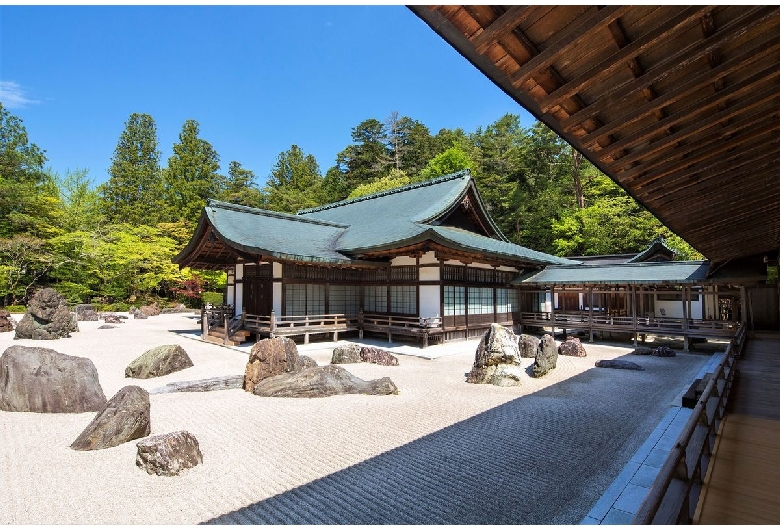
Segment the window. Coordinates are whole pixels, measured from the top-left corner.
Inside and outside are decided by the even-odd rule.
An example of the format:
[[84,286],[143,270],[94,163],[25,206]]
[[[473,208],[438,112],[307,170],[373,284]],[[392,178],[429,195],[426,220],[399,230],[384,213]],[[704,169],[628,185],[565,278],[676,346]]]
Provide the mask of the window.
[[390,310],[391,313],[406,314],[415,315],[417,312],[417,291],[416,286],[390,286],[390,301],[391,305]]
[[493,313],[494,309],[493,296],[493,288],[484,288],[470,287],[468,290],[468,312],[470,315],[485,314]]
[[317,315],[325,313],[324,286],[311,284],[288,284],[285,288],[285,308],[287,316]]
[[499,313],[511,313],[519,310],[518,299],[518,292],[514,289],[498,288],[496,291],[497,302],[496,303],[496,311]]
[[380,286],[364,286],[364,311],[368,312],[385,313],[387,312],[387,290],[386,286]]
[[391,267],[390,271],[391,281],[415,281],[418,279],[417,268],[416,266],[394,266],[396,267]]
[[444,316],[465,315],[466,311],[465,302],[465,287],[455,286],[444,286]]
[[329,290],[329,313],[334,314],[344,314],[350,316],[354,316],[359,313],[360,305],[360,286],[334,285],[330,285]]

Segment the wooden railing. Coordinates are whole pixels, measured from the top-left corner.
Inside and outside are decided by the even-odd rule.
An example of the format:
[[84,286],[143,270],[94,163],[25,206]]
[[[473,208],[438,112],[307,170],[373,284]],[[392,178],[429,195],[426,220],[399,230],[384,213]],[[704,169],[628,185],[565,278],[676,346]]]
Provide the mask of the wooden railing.
[[232,306],[227,305],[221,306],[206,306],[201,309],[201,335],[203,340],[209,335],[210,329],[221,326],[224,331],[224,343],[227,344],[231,335],[242,326],[242,315],[234,316],[234,310]]
[[687,328],[684,319],[679,318],[659,317],[654,316],[636,317],[622,315],[611,315],[595,312],[591,315],[587,310],[580,312],[555,312],[553,321],[551,312],[521,312],[520,317],[520,324],[529,326],[550,327],[554,325],[558,328],[605,330],[642,333],[665,333],[698,337],[732,337],[738,328],[738,323],[734,321],[729,321],[706,319],[687,319]]
[[741,353],[745,338],[745,325],[742,324],[727,348],[724,358],[717,367],[692,413],[631,524],[690,524],[693,518],[720,424],[725,414],[726,406],[735,375],[735,363]]
[[431,337],[439,337],[443,335],[442,320],[440,317],[429,317],[403,316],[368,313],[361,313],[359,316],[360,334],[361,339],[363,336],[363,331],[369,331],[386,333],[388,338],[388,342],[392,342],[392,338],[393,334],[421,337],[422,339],[423,348],[427,347]]
[[269,316],[246,315],[243,324],[244,329],[260,335],[266,335],[270,337],[281,336],[304,336],[304,343],[308,344],[310,334],[333,334],[333,341],[338,340],[338,333],[358,329],[358,317],[348,317],[343,314],[335,314],[292,316],[277,316],[273,313]]

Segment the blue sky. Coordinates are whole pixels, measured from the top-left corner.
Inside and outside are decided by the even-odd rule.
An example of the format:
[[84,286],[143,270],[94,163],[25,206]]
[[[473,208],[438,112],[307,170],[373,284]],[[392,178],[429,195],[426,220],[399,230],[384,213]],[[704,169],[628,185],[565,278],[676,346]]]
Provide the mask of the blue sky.
[[104,182],[116,142],[132,112],[151,114],[157,124],[161,163],[164,167],[186,119],[199,121],[201,137],[210,142],[220,155],[223,173],[233,159],[255,172],[262,186],[279,153],[295,144],[316,157],[323,174],[334,164],[336,154],[351,142],[350,130],[366,118],[385,119],[393,110],[422,122],[435,134],[439,129],[460,127],[469,132],[493,122],[506,113],[520,114],[522,127],[531,127],[534,118],[493,84],[404,6],[385,5],[375,6],[6,6],[0,6],[0,101],[13,114],[22,119],[31,141],[46,150],[49,166],[58,173],[87,168],[94,183]]

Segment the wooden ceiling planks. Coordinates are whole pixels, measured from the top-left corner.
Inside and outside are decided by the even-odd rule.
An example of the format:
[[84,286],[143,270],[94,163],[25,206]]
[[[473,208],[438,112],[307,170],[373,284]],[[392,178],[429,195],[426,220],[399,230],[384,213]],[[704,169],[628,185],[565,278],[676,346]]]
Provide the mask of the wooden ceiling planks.
[[714,262],[766,254],[776,258],[780,246],[780,198],[777,162],[780,156],[780,6],[410,6],[411,10],[510,96],[563,137],[668,226]]

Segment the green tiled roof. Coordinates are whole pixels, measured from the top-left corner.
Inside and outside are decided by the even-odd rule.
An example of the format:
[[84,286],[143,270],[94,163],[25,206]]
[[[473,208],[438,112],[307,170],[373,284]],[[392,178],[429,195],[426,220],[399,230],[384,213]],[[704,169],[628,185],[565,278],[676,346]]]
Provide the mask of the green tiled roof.
[[204,211],[215,231],[233,247],[247,252],[290,259],[301,259],[306,261],[349,262],[350,258],[334,250],[337,241],[348,227],[340,224],[304,218],[298,216],[246,207],[217,201],[209,201]]
[[598,265],[548,266],[544,270],[516,279],[513,283],[523,285],[552,285],[569,284],[573,285],[596,284],[678,284],[697,283],[707,278],[708,261],[669,261],[663,262],[632,263],[612,265]]
[[433,240],[451,248],[480,253],[494,258],[535,263],[540,265],[577,263],[572,261],[528,249],[507,241],[486,213],[482,218],[491,237],[461,229],[438,225],[439,219],[457,207],[473,187],[471,208],[484,213],[484,209],[469,172],[466,170],[432,180],[302,211],[295,216],[216,201],[209,201],[191,242],[173,262],[182,262],[197,249],[196,239],[201,238],[208,223],[229,246],[249,253],[301,261],[344,263],[355,262],[355,256],[371,250],[383,250],[406,246],[428,240]]

